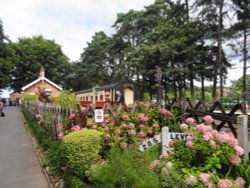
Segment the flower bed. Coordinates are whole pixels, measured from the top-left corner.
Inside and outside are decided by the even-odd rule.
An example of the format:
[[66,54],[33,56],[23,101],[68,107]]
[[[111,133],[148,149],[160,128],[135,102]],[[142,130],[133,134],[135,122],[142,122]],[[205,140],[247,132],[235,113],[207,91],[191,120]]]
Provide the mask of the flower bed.
[[[148,184],[152,187],[245,187],[249,186],[250,174],[250,167],[249,162],[245,161],[242,156],[244,151],[238,144],[238,140],[230,133],[214,131],[210,125],[213,120],[210,116],[206,116],[203,123],[196,125],[194,119],[188,118],[184,123],[178,122],[179,118],[176,112],[171,112],[165,109],[158,108],[157,106],[151,106],[148,108],[142,108],[137,112],[133,114],[126,112],[122,112],[118,115],[119,125],[116,119],[109,114],[105,114],[104,123],[95,123],[92,118],[87,118],[85,128],[74,124],[76,115],[72,114],[66,121],[57,124],[58,142],[56,146],[51,146],[46,154],[49,166],[57,172],[56,174],[63,178],[69,187],[79,187],[90,185],[96,187],[103,185],[105,187],[146,187],[151,176],[154,183]],[[186,140],[176,140],[171,142],[169,151],[160,155],[159,144],[157,144],[145,152],[139,152],[138,146],[146,139],[151,138],[159,134],[163,126],[168,126],[173,132],[185,132],[190,133],[194,136],[188,136]],[[70,142],[71,145],[65,151],[65,138],[73,138],[75,133],[81,134],[89,130],[97,132],[101,138],[102,148],[98,148],[95,159],[88,161],[87,168],[81,169],[86,166],[83,160],[78,160],[74,156],[87,156],[85,152],[84,148],[91,148],[91,142],[87,142],[81,136],[77,139],[77,143]],[[80,147],[72,147],[80,143],[85,143]],[[107,181],[111,184],[102,185]]]

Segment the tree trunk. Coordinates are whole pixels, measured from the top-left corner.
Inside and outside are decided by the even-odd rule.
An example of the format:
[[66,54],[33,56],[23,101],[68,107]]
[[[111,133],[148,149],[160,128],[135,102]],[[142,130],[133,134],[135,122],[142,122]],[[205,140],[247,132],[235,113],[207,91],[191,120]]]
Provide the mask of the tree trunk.
[[219,9],[219,29],[218,27],[219,31],[218,44],[217,54],[218,52],[217,57],[217,63],[219,66],[220,83],[220,98],[224,97],[223,96],[223,82],[224,84],[223,77],[223,70],[222,53],[222,38],[223,22],[223,12],[224,0],[222,0],[221,2],[220,0]]
[[247,33],[246,29],[243,30],[244,34],[243,38],[244,36],[243,43],[243,81],[242,79],[243,83],[242,92],[243,97],[246,95],[244,95],[247,89],[245,88],[247,88],[246,85],[246,72],[248,67],[247,66],[247,52],[248,54],[247,47]]
[[205,101],[205,92],[204,81],[204,77],[205,76],[201,75],[201,97],[202,101]]

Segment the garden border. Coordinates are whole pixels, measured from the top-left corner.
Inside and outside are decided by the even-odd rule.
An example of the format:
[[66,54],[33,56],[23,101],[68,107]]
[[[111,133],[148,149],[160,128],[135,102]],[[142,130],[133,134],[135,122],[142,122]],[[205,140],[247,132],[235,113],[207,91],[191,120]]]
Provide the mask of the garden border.
[[49,186],[49,188],[54,188],[53,184],[51,182],[48,171],[43,166],[42,158],[39,152],[38,151],[38,145],[36,140],[34,136],[31,135],[33,134],[31,134],[27,124],[28,124],[28,123],[23,114],[21,110],[21,109],[20,107],[20,111],[23,122],[23,125],[25,129],[32,144],[33,148],[34,149],[39,162],[41,168],[43,172],[43,174],[44,174]]

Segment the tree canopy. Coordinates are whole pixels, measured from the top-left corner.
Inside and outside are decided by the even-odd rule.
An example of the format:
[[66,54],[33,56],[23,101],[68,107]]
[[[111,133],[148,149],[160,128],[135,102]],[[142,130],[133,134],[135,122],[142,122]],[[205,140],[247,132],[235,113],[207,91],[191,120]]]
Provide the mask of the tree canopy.
[[[221,98],[223,95],[224,82],[227,78],[228,70],[231,66],[231,57],[227,46],[230,40],[230,44],[237,55],[242,56],[243,64],[243,75],[246,75],[247,63],[249,59],[249,14],[250,6],[249,0],[199,0],[195,1],[183,0],[155,0],[155,2],[140,11],[131,10],[126,13],[119,13],[114,21],[113,27],[115,32],[110,36],[103,31],[97,31],[82,52],[79,61],[70,63],[68,58],[64,55],[59,45],[53,40],[46,39],[41,36],[34,36],[30,38],[19,38],[17,42],[9,42],[4,35],[2,23],[0,23],[0,60],[1,88],[9,86],[18,91],[26,84],[37,78],[38,70],[43,65],[46,69],[46,76],[54,82],[62,86],[66,89],[70,88],[74,90],[87,89],[97,84],[103,85],[115,82],[137,82],[142,98],[145,91],[151,98],[155,95],[162,99],[162,94],[170,93],[179,98],[183,98],[189,94],[194,100],[195,94],[194,82],[197,81],[201,83],[200,99],[205,99],[205,81],[213,81],[213,95],[214,99],[219,85]],[[246,76],[243,76],[243,92],[247,90]]]

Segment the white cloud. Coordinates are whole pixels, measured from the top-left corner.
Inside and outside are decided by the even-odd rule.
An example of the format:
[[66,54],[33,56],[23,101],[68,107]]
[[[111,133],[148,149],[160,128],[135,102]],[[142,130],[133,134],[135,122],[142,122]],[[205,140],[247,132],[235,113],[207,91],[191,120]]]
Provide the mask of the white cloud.
[[126,13],[131,9],[142,10],[144,6],[151,4],[155,1],[153,0],[73,0],[69,1],[65,0],[22,0],[24,1],[16,0],[1,0],[0,5],[0,18],[2,19],[5,33],[12,41],[16,41],[19,37],[31,37],[35,35],[42,35],[46,38],[50,39],[54,39],[57,43],[61,45],[64,52],[72,61],[78,60],[83,49],[88,41],[90,41],[95,32],[102,30],[109,35],[112,31],[111,27],[115,20],[118,13],[122,12]]

